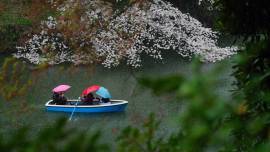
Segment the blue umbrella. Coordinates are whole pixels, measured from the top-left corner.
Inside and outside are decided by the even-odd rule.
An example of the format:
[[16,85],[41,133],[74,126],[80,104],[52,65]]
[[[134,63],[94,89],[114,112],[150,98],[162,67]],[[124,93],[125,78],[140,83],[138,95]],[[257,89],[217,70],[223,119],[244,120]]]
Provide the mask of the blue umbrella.
[[106,88],[102,87],[100,87],[96,92],[96,94],[104,98],[112,98],[109,92]]

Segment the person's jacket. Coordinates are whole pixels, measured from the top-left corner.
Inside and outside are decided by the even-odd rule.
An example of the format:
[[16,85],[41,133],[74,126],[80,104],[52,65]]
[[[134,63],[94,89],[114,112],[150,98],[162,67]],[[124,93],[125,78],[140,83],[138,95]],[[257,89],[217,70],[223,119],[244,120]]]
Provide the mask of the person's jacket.
[[61,94],[54,93],[52,99],[53,97],[53,103],[56,104],[62,105],[66,104],[67,99],[66,98],[66,97],[59,95]]
[[95,98],[88,97],[84,97],[80,100],[83,102],[93,102],[93,99]]
[[102,98],[102,102],[106,103],[110,102],[110,99],[108,98]]

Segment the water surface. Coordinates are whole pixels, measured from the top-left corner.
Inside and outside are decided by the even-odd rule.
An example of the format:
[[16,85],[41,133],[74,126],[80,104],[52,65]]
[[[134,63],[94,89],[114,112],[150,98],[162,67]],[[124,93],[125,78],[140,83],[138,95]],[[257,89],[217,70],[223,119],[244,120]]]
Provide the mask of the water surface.
[[[192,75],[190,62],[173,55],[168,55],[167,59],[163,62],[156,62],[149,58],[144,58],[143,67],[138,69],[133,69],[124,65],[111,69],[104,68],[100,64],[95,67],[87,66],[81,66],[77,67],[66,65],[60,65],[49,68],[40,72],[31,73],[31,78],[34,82],[32,86],[24,97],[19,97],[10,101],[1,100],[0,105],[0,131],[7,134],[22,126],[27,125],[31,126],[31,132],[34,134],[39,131],[41,127],[49,126],[60,117],[64,117],[69,118],[70,113],[47,112],[44,105],[51,97],[51,89],[57,85],[65,83],[73,87],[65,94],[69,98],[77,98],[81,93],[83,89],[93,84],[97,84],[105,87],[109,89],[114,99],[121,99],[129,101],[126,111],[122,113],[90,114],[75,114],[72,121],[68,122],[69,126],[89,132],[99,130],[103,132],[104,141],[111,143],[118,134],[121,129],[127,125],[140,126],[145,120],[150,113],[155,113],[158,119],[161,120],[161,126],[159,132],[160,135],[165,135],[175,130],[179,126],[177,117],[181,111],[182,105],[173,99],[171,95],[157,96],[153,94],[150,90],[144,88],[137,83],[137,78],[144,76],[159,77],[167,75],[180,73],[188,76]],[[230,76],[230,66],[228,66],[224,73],[219,76],[220,82],[217,89],[222,96],[228,97],[232,79]],[[204,66],[204,72],[213,68],[213,64],[206,63]]]

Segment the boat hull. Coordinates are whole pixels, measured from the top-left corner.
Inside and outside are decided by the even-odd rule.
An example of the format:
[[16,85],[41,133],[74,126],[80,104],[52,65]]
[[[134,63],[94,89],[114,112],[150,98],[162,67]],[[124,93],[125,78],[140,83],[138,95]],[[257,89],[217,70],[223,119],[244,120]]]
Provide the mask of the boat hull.
[[[49,103],[53,101],[51,100],[45,104],[47,111],[64,112],[73,112],[73,111],[77,113],[98,113],[115,112],[123,112],[125,109],[128,103],[128,101],[120,100],[112,100],[111,104],[90,105],[76,105],[78,106],[72,105],[53,105]],[[77,100],[72,100],[73,102]]]

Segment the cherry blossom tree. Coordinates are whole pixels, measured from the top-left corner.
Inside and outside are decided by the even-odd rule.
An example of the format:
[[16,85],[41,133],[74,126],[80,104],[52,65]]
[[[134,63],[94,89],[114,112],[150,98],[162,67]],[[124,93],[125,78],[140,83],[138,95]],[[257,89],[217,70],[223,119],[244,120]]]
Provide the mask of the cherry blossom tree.
[[[184,57],[192,58],[192,56],[199,56],[203,62],[213,62],[221,60],[236,53],[238,47],[226,47],[222,48],[217,45],[218,33],[213,31],[209,28],[203,27],[199,21],[189,15],[183,13],[169,3],[162,0],[142,1],[135,2],[122,11],[114,11],[112,7],[109,3],[98,0],[90,1],[85,0],[75,1],[69,0],[59,6],[58,10],[61,16],[56,18],[50,17],[41,24],[41,32],[35,35],[21,47],[17,47],[18,51],[14,56],[18,58],[24,58],[35,64],[46,62],[50,64],[56,64],[64,62],[72,62],[76,64],[84,64],[98,61],[108,68],[116,66],[125,60],[131,67],[137,67],[141,66],[141,55],[146,54],[156,59],[162,60],[162,54],[174,51]],[[72,14],[71,12],[75,12],[78,16],[71,18]]]

